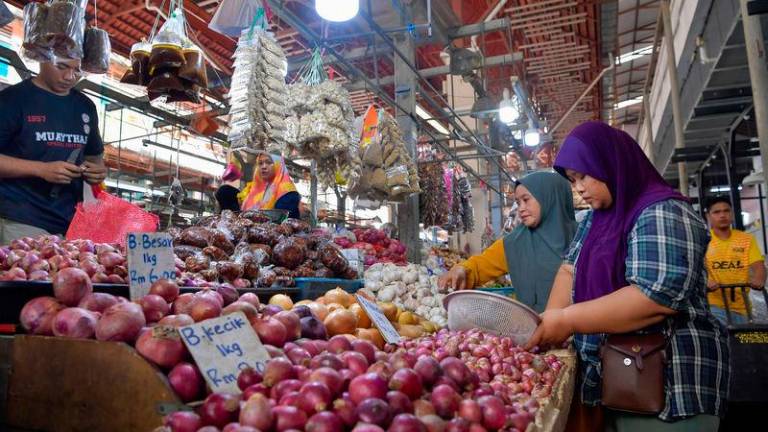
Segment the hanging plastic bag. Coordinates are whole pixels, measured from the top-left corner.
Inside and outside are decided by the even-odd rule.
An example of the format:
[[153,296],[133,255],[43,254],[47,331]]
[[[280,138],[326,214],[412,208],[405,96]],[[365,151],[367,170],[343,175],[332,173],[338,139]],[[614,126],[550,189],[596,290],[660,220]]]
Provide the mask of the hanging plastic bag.
[[12,22],[15,18],[12,12],[7,7],[4,2],[0,2],[0,28]]
[[172,13],[168,20],[164,23],[159,32],[155,36],[152,41],[152,47],[149,59],[149,75],[153,77],[159,74],[180,68],[185,62],[182,50],[183,42],[186,38],[185,26],[183,10],[177,7]]
[[72,221],[66,234],[67,240],[80,239],[87,239],[101,243],[118,243],[124,245],[128,232],[156,232],[159,222],[159,217],[144,210],[133,204],[112,195],[93,186],[92,190],[95,198],[94,202],[78,204]]
[[178,73],[178,77],[188,81],[200,87],[207,88],[208,82],[205,60],[202,52],[198,46],[193,44],[191,44],[183,49],[183,55],[185,60],[185,64],[180,69]]
[[23,55],[27,58],[34,61],[43,62],[51,61],[53,57],[53,53],[51,49],[43,43],[43,34],[45,30],[46,18],[48,11],[48,5],[41,3],[28,3],[24,8],[23,12],[24,34],[22,46],[23,50]]
[[67,0],[52,0],[48,5],[48,10],[46,15],[42,38],[42,45],[51,48],[57,57],[69,59],[82,59],[85,24],[85,0],[74,2]]
[[110,61],[111,45],[108,33],[104,30],[95,27],[91,27],[86,30],[84,40],[83,48],[84,54],[82,64],[83,71],[95,74],[104,74],[108,72]]
[[240,36],[241,32],[251,26],[259,8],[263,8],[263,3],[259,0],[223,0],[209,23],[209,28],[219,33],[229,36],[236,37]]
[[143,86],[147,84],[149,80],[149,60],[151,48],[151,44],[143,41],[133,44],[130,54],[131,68],[129,68],[119,82],[126,84],[141,85]]

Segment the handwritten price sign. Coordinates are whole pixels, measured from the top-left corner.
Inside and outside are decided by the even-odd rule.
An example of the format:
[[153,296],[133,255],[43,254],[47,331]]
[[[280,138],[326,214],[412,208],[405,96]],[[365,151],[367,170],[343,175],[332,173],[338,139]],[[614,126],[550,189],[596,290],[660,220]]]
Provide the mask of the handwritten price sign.
[[175,279],[176,273],[171,237],[166,233],[129,233],[127,237],[127,247],[130,294],[131,300],[135,300],[147,294],[151,285],[159,279]]

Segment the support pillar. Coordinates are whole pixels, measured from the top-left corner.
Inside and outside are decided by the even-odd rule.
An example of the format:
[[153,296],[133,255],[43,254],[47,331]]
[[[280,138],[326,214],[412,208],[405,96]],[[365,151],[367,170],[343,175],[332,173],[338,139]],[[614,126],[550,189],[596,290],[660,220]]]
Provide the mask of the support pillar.
[[[397,121],[402,131],[407,150],[413,159],[417,160],[416,150],[417,138],[416,124],[410,116],[415,112],[416,100],[416,76],[404,59],[394,55],[395,100],[405,111],[397,110],[396,115]],[[419,225],[419,199],[418,194],[405,198],[405,202],[398,204],[397,213],[397,223],[400,240],[406,245],[408,262],[421,263],[421,245]],[[414,64],[415,60],[415,41],[406,33],[395,34],[394,41],[397,49],[402,53],[409,63]]]
[[318,222],[318,190],[317,167],[317,162],[313,159],[311,163],[310,174],[310,207],[311,215],[310,219],[313,227],[317,226]]
[[747,10],[748,0],[740,0],[742,18],[753,98],[763,171],[764,184],[768,184],[768,67],[766,63],[766,55],[762,29],[759,15],[749,16]]
[[[685,148],[684,127],[682,115],[680,96],[680,87],[677,69],[676,58],[674,44],[674,36],[672,30],[669,4],[669,0],[663,0],[661,3],[664,37],[666,39],[667,63],[667,67],[670,83],[670,95],[672,104],[675,138],[675,149],[680,149]],[[678,171],[680,191],[683,195],[687,197],[689,192],[689,186],[686,162],[681,160],[678,164]]]

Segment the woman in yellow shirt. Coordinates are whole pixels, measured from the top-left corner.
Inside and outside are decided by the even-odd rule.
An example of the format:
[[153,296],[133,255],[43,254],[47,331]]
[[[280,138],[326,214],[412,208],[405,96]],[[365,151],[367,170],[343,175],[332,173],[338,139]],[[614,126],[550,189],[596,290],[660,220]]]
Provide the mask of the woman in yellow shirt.
[[509,272],[518,299],[538,312],[542,312],[545,308],[556,273],[562,263],[562,259],[575,233],[577,225],[575,221],[571,187],[563,177],[553,172],[537,172],[528,175],[517,182],[515,195],[522,224],[505,237],[496,241],[480,255],[474,256],[454,267],[439,279],[438,284],[442,287],[450,286],[456,289],[471,289]]

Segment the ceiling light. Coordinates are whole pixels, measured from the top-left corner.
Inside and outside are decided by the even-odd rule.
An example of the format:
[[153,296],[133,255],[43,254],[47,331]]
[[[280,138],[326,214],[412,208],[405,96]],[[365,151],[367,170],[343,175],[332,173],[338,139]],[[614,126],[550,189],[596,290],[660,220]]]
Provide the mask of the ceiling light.
[[524,141],[525,145],[531,147],[535,147],[539,145],[541,141],[541,137],[539,132],[537,128],[530,127],[525,133],[524,137]]
[[503,94],[503,98],[499,105],[499,120],[504,123],[509,125],[515,122],[519,117],[519,112],[510,98],[509,90],[505,88]]
[[614,109],[622,109],[642,102],[643,98],[642,96],[639,96],[635,98],[622,101],[614,105]]
[[616,66],[623,64],[650,54],[652,53],[652,47],[653,46],[649,45],[628,53],[626,53],[616,58]]
[[427,121],[430,126],[438,132],[444,135],[450,135],[450,133],[446,127],[441,123],[433,118],[432,115],[419,105],[416,105],[415,110],[416,114],[421,118]]
[[359,0],[315,0],[315,7],[317,12],[320,17],[328,21],[337,22],[342,22],[349,21],[357,15],[359,11]]

